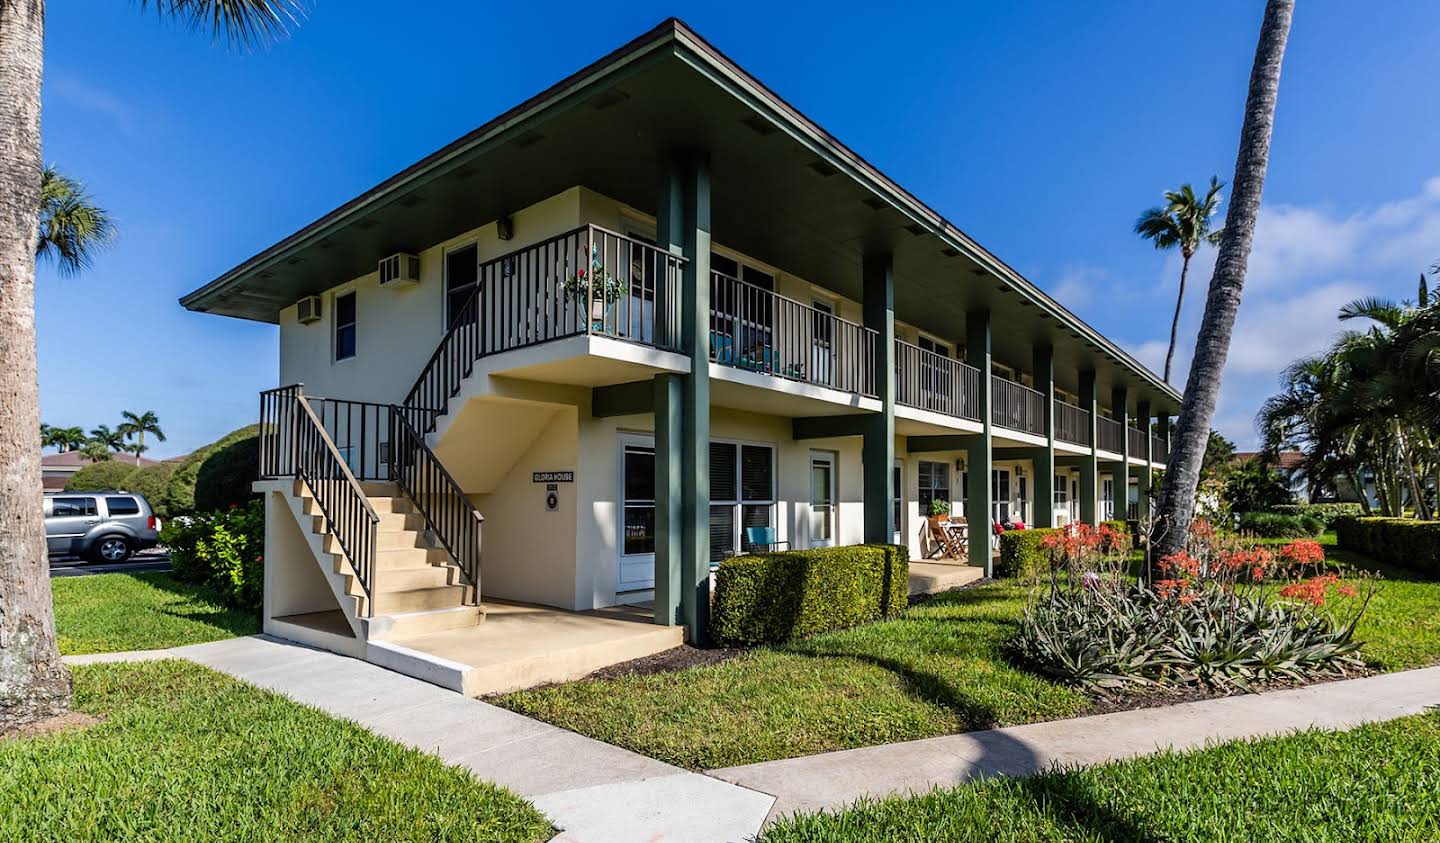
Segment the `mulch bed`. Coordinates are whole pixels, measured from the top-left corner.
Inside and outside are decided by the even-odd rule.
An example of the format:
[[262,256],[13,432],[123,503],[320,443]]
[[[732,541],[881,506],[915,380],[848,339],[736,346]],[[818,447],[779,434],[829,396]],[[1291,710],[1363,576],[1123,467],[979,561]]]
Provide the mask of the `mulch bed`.
[[0,732],[0,742],[34,737],[85,728],[100,722],[101,718],[91,715],[72,711],[64,714],[25,724],[15,729]]
[[1249,692],[1236,688],[1224,688],[1199,685],[1175,686],[1130,686],[1113,692],[1096,694],[1090,707],[1072,716],[1079,717],[1166,706],[1184,703],[1282,690],[1289,690],[1332,682],[1378,675],[1381,671],[1369,669],[1359,669],[1346,674],[1310,680],[1277,680],[1250,683]]
[[599,680],[662,673],[715,664],[734,658],[746,652],[746,648],[702,648],[687,644],[646,657],[605,667],[586,676],[584,680]]

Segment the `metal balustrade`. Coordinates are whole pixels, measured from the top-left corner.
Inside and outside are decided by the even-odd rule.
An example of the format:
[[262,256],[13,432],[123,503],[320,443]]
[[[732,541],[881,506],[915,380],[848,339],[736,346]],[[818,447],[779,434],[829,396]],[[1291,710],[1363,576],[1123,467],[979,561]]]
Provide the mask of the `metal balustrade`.
[[1147,436],[1146,432],[1134,427],[1127,427],[1129,454],[1131,458],[1142,458],[1145,456]]
[[1042,393],[992,374],[991,379],[992,425],[1041,436],[1045,436],[1045,397]]
[[1157,462],[1167,462],[1169,455],[1169,449],[1165,439],[1159,436],[1152,436],[1152,461]]
[[960,361],[921,348],[900,340],[895,340],[896,389],[895,398],[896,404],[981,422],[980,402],[981,375],[979,370]]
[[1123,426],[1119,421],[1101,416],[1096,418],[1097,440],[1097,449],[1119,454],[1123,452],[1125,432]]
[[717,364],[877,398],[875,371],[877,332],[829,313],[716,271],[711,278],[709,359]]
[[1089,413],[1080,407],[1057,399],[1054,403],[1054,409],[1057,440],[1086,447],[1090,446],[1090,436]]

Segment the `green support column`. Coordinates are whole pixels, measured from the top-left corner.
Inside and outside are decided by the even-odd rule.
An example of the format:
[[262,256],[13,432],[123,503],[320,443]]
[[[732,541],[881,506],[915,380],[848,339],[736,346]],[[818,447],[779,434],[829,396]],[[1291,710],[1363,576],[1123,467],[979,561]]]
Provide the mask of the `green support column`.
[[1098,408],[1096,382],[1096,373],[1090,369],[1079,373],[1080,406],[1088,413],[1090,453],[1080,465],[1080,517],[1082,521],[1092,526],[1098,525],[1099,464],[1098,459]]
[[1171,444],[1170,440],[1171,430],[1171,420],[1169,415],[1165,414],[1157,417],[1157,435],[1165,445],[1166,461],[1168,468],[1168,456],[1171,451]]
[[1049,528],[1055,526],[1054,503],[1055,471],[1055,433],[1053,348],[1048,345],[1036,345],[1032,353],[1032,370],[1035,389],[1045,396],[1044,428],[1047,445],[1033,450],[1034,474],[1032,496],[1034,503],[1034,527]]
[[983,569],[987,577],[992,575],[991,535],[992,485],[992,418],[991,327],[989,311],[972,311],[967,313],[966,326],[967,362],[981,372],[979,412],[983,431],[969,438],[966,470],[969,478],[966,517],[969,524],[969,564]]
[[701,643],[707,641],[710,605],[709,482],[710,394],[708,374],[708,346],[711,226],[710,209],[710,176],[707,156],[686,153],[662,161],[657,219],[657,244],[685,257],[680,287],[680,349],[692,359],[692,372],[680,377],[679,411],[680,499],[678,528],[680,547],[680,613],[691,641]]
[[683,431],[681,407],[683,392],[682,375],[664,374],[653,378],[655,441],[655,560],[654,619],[656,624],[675,625],[682,622],[682,553],[681,530],[683,485],[682,481],[681,446]]
[[1111,471],[1113,491],[1113,520],[1125,520],[1129,519],[1128,504],[1128,487],[1130,448],[1129,425],[1128,394],[1126,387],[1120,386],[1112,389],[1111,398],[1111,408],[1112,416],[1121,426],[1122,431],[1121,452],[1121,462]]
[[867,256],[863,262],[863,317],[865,327],[876,331],[875,372],[876,391],[882,403],[881,413],[866,417],[863,438],[864,537],[866,543],[892,543],[895,530],[892,520],[894,445],[894,329],[893,268],[891,255]]
[[1139,475],[1139,489],[1138,510],[1135,514],[1137,518],[1148,519],[1151,515],[1150,501],[1152,470],[1150,464],[1152,460],[1151,417],[1150,401],[1140,401],[1137,406],[1137,419],[1144,434],[1144,442],[1140,457],[1146,462]]

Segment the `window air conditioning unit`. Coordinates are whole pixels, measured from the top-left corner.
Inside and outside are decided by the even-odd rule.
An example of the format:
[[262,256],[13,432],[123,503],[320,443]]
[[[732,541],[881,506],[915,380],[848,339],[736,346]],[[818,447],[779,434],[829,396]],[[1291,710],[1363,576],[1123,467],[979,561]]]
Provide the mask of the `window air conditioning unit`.
[[321,298],[317,296],[307,296],[297,301],[297,321],[301,324],[310,324],[321,320]]
[[420,281],[420,259],[418,255],[403,253],[398,253],[382,259],[379,263],[379,284],[383,287],[388,286],[397,287],[410,286],[416,284]]

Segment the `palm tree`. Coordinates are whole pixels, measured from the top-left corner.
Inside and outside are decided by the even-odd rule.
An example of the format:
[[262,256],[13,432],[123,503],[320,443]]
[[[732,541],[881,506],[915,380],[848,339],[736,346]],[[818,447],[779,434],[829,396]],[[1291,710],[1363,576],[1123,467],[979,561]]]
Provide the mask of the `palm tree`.
[[88,440],[82,428],[77,426],[65,427],[51,427],[47,426],[43,445],[56,448],[59,453],[63,453],[80,448]]
[[[0,641],[0,731],[68,710],[72,686],[56,645],[41,500],[40,452],[33,439],[40,424],[34,312],[34,285],[43,182],[40,124],[40,97],[44,55],[45,0],[0,0],[0,150],[0,293],[0,395],[4,396],[6,412],[0,414],[0,475],[8,479],[0,488],[0,525]],[[155,0],[153,6],[160,14],[243,46],[283,35],[300,10],[300,0]],[[150,0],[140,0],[141,9],[152,8]]]
[[1152,557],[1158,559],[1182,549],[1194,512],[1196,492],[1250,255],[1268,162],[1282,64],[1294,9],[1294,0],[1267,0],[1252,68],[1231,196],[1221,241],[1175,433],[1157,514],[1158,532]]
[[139,464],[140,455],[148,449],[145,443],[145,437],[147,433],[153,434],[158,441],[163,442],[167,440],[158,423],[158,418],[152,410],[139,414],[129,411],[122,411],[123,422],[116,431],[126,438],[137,437],[138,441],[126,449],[135,455],[136,464]]
[[118,452],[125,449],[125,433],[120,430],[113,430],[107,425],[102,424],[92,429],[89,434],[91,441],[101,442],[108,450]]
[[107,212],[93,201],[81,183],[60,173],[52,165],[45,168],[41,177],[41,202],[35,256],[54,260],[62,274],[73,275],[91,267],[95,253],[115,239],[115,227]]
[[1135,225],[1135,232],[1143,239],[1152,241],[1157,250],[1180,249],[1182,258],[1179,286],[1164,369],[1164,379],[1168,383],[1170,379],[1190,260],[1204,242],[1215,246],[1222,240],[1223,230],[1210,230],[1211,219],[1218,210],[1221,202],[1220,192],[1223,186],[1218,177],[1212,176],[1209,189],[1203,200],[1199,199],[1190,184],[1183,184],[1179,190],[1165,192],[1165,205],[1151,208],[1142,214]]
[[93,462],[109,461],[112,457],[112,452],[105,442],[97,439],[91,439],[84,444],[80,450],[82,454]]

